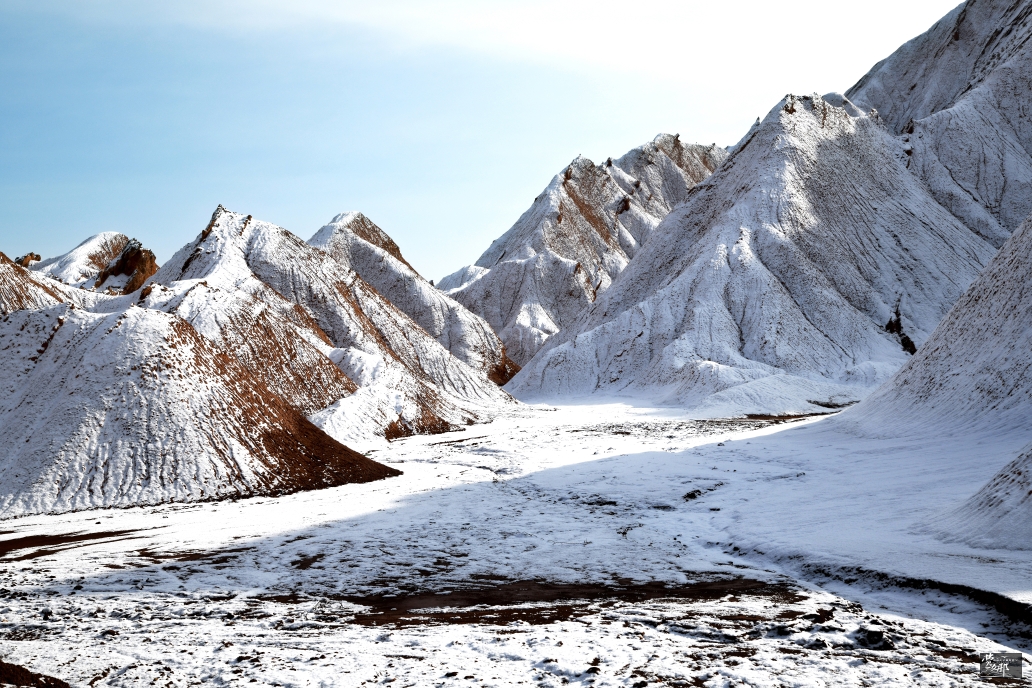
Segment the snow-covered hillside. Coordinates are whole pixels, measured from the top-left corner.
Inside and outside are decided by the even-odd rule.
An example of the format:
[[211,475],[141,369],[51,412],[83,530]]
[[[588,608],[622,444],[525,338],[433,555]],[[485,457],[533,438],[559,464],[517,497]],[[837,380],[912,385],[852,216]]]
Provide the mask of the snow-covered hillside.
[[377,435],[392,437],[418,432],[442,431],[487,417],[495,406],[509,402],[509,397],[487,378],[486,371],[476,370],[464,364],[345,265],[282,228],[218,208],[205,231],[168,261],[143,290],[144,305],[180,314],[203,335],[239,356],[244,364],[297,407],[339,441],[365,441]]
[[584,320],[552,340],[508,387],[521,399],[555,394],[578,396],[600,391],[633,393],[663,402],[678,402],[703,415],[814,412],[861,398],[874,386],[888,378],[926,338],[995,252],[934,200],[909,170],[903,144],[842,96],[788,96],[756,126],[715,174],[692,190],[687,201],[668,215],[610,289],[599,297]]
[[[204,231],[157,272],[153,255],[134,240],[92,240],[34,272],[0,255],[0,387],[6,391],[0,410],[0,445],[15,448],[2,456],[0,515],[287,492],[396,474],[339,444],[344,440],[368,444],[414,433],[441,432],[488,418],[513,401],[488,378],[489,369],[467,366],[341,262],[279,227],[219,207]],[[107,246],[113,255],[98,256],[97,245]]]
[[580,156],[555,178],[510,230],[492,244],[476,263],[442,279],[438,287],[492,325],[515,362],[524,366],[549,338],[574,321],[606,289],[640,249],[661,219],[687,197],[689,189],[710,175],[728,154],[717,146],[686,145],[675,135],[659,135],[651,142],[599,166]]
[[[1017,230],[913,358],[893,378],[864,401],[835,420],[834,425],[862,436],[891,437],[911,436],[990,436],[995,438],[1016,437],[1020,443],[1032,437],[1032,233],[1032,217]],[[1032,548],[1032,448],[1027,448],[957,510],[936,521],[935,527],[953,540],[961,540],[979,547]],[[994,452],[975,450],[966,460],[978,464],[999,460]]]
[[417,323],[455,356],[474,369],[483,371],[495,384],[504,385],[520,368],[508,358],[500,339],[485,321],[437,289],[420,275],[403,257],[397,244],[380,228],[359,212],[338,214],[311,238],[308,243],[327,252],[338,262],[352,269],[368,284]]
[[20,310],[0,320],[0,390],[0,447],[0,516],[89,508],[281,493],[388,477],[398,472],[363,457],[326,436],[288,404],[267,389],[233,358],[219,351],[179,317],[136,306],[104,315],[61,303],[47,308]]
[[31,269],[70,286],[88,288],[93,288],[101,272],[117,259],[130,240],[126,235],[116,232],[103,232],[87,239],[70,251],[61,255],[30,264]]
[[1032,30],[1032,0],[981,0],[963,3],[919,37],[913,39],[875,67],[847,92],[847,96],[865,108],[875,107],[893,133],[902,134],[911,169],[926,182],[936,200],[996,247],[1032,212],[1032,120],[1028,115],[1032,85],[1032,51],[1028,48]]
[[18,265],[0,251],[0,315],[6,315],[17,310],[41,308],[59,303],[65,300],[61,286],[44,278],[40,278],[28,270]]
[[154,254],[137,240],[116,232],[105,232],[89,238],[67,253],[45,260],[31,260],[36,254],[26,255],[25,267],[69,286],[111,294],[127,294],[141,287],[148,278],[155,273],[158,267]]
[[837,420],[888,436],[918,432],[1013,432],[1016,428],[1032,434],[1032,217],[1017,230],[918,351],[890,381]]

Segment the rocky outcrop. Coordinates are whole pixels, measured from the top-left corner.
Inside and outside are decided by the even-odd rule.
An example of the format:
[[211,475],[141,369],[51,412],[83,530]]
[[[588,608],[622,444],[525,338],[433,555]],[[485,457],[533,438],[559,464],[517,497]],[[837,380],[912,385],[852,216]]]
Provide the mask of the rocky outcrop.
[[67,285],[89,289],[94,287],[100,273],[118,258],[130,240],[126,235],[115,232],[103,232],[89,238],[67,253],[31,264],[31,269]]
[[599,166],[580,156],[556,176],[527,212],[472,265],[442,279],[438,287],[494,327],[514,362],[524,366],[550,337],[580,317],[641,249],[661,219],[688,196],[689,190],[711,174],[727,155],[723,148],[682,143],[678,136],[660,135],[652,142]]
[[757,126],[712,177],[693,188],[687,201],[667,216],[612,287],[598,298],[583,321],[551,341],[507,387],[518,397],[622,393],[686,405],[699,415],[818,412],[862,397],[909,359],[902,336],[920,346],[995,251],[936,202],[908,169],[902,145],[875,119],[864,115],[841,96],[788,96]]
[[425,279],[404,259],[399,248],[389,236],[361,213],[352,212],[338,215],[312,237],[308,243],[326,252],[338,262],[355,271],[364,281],[414,321],[456,357],[473,368],[482,371],[494,384],[503,385],[520,369],[507,355],[504,346],[487,322],[441,292]]
[[13,261],[21,267],[26,268],[30,267],[33,263],[41,261],[41,255],[31,252],[23,256],[18,257]]
[[912,40],[877,65],[846,93],[863,108],[875,108],[892,133],[900,135],[909,168],[926,183],[934,198],[981,237],[998,247],[1032,210],[1032,121],[1028,116],[1032,86],[1032,0],[972,0],[957,7],[924,34]]
[[115,293],[128,294],[133,292],[142,287],[146,280],[157,272],[158,266],[153,252],[144,248],[137,239],[130,239],[117,257],[110,262],[99,274],[92,288]]

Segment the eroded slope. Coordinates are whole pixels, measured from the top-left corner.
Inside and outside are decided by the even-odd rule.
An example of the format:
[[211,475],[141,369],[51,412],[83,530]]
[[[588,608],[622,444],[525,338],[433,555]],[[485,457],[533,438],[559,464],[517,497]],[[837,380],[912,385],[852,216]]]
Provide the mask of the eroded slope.
[[379,479],[398,472],[367,459],[328,437],[257,380],[233,358],[217,350],[180,317],[133,306],[119,313],[99,314],[62,304],[39,310],[21,310],[0,321],[0,389],[5,390],[0,407],[0,444],[7,448],[0,459],[0,516],[19,514],[280,493]]
[[553,180],[512,228],[492,244],[476,263],[442,279],[439,288],[492,325],[515,362],[523,366],[534,356],[546,340],[577,319],[612,282],[634,257],[662,218],[687,197],[689,189],[710,175],[727,155],[719,146],[683,145],[678,136],[660,135],[652,142],[599,166],[580,156]]
[[486,322],[430,284],[404,259],[398,246],[385,232],[359,212],[339,214],[316,233],[308,243],[327,252],[337,261],[353,270],[380,294],[417,323],[455,356],[474,369],[481,370],[496,384],[505,384],[520,368],[508,358],[502,342]]
[[609,291],[600,296],[582,323],[554,339],[508,386],[519,397],[623,392],[688,406],[703,414],[815,412],[860,398],[904,363],[913,344],[923,342],[993,254],[993,248],[938,204],[908,169],[902,145],[876,120],[863,115],[841,97],[788,97],[765,118],[714,175],[691,191],[688,200],[667,217]]
[[876,66],[846,93],[849,97],[866,108],[875,107],[892,132],[901,134],[910,157],[910,168],[927,184],[935,199],[993,245],[1000,246],[1032,210],[1032,121],[1028,114],[1032,89],[1032,1],[981,0],[963,3],[919,37],[913,39]]

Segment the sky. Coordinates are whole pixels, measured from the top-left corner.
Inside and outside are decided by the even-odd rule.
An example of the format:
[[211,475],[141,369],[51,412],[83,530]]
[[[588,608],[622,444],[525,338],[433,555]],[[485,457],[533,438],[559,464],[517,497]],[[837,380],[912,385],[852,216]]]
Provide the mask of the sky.
[[667,132],[698,143],[732,145],[785,95],[845,91],[877,62],[955,7],[955,0],[868,0],[862,4],[804,0],[707,2],[658,0],[363,0],[168,0],[157,4],[128,0],[3,0],[0,4],[0,250],[13,257],[32,251],[47,257],[63,253],[99,231],[119,231],[139,239],[164,261],[203,230],[217,204],[283,226],[306,240],[340,211],[360,210],[394,238],[407,258],[425,277],[437,279],[473,261],[516,221],[555,174],[580,153],[600,163]]

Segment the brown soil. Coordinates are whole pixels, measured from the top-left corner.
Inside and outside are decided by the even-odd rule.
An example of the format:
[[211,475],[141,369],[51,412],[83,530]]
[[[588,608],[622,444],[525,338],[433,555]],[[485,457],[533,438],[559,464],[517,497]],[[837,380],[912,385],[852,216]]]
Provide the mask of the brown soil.
[[[194,356],[193,364],[198,370],[210,372],[213,378],[222,380],[233,395],[233,413],[238,416],[226,425],[241,430],[253,429],[235,438],[264,466],[264,485],[250,485],[250,494],[276,495],[353,483],[373,481],[402,474],[398,470],[378,463],[348,448],[327,435],[281,398],[272,392],[235,359],[226,354],[214,351],[189,323],[179,320],[173,326],[167,341],[173,349],[179,343],[189,343]],[[225,452],[225,468],[230,471],[237,462],[223,445],[214,444],[214,448]],[[237,475],[237,484],[247,484],[243,477]]]
[[489,380],[500,387],[505,385],[509,381],[521,370],[521,367],[508,357],[504,346],[503,345],[501,360],[494,366],[488,370],[487,376]]
[[[137,533],[137,530],[118,530],[114,531],[83,532],[54,535],[34,535],[0,541],[0,557],[5,561],[20,561],[32,559],[48,555],[69,548],[62,545],[114,538],[120,538]],[[34,551],[20,556],[7,558],[10,553],[33,548]]]
[[597,612],[591,606],[598,603],[641,602],[656,599],[705,600],[719,599],[730,594],[769,597],[781,602],[794,600],[795,596],[788,587],[750,579],[739,578],[710,581],[679,586],[669,586],[659,583],[615,585],[550,583],[539,581],[523,581],[504,583],[488,587],[458,590],[451,593],[428,593],[394,597],[385,596],[343,597],[346,601],[371,608],[369,612],[356,615],[352,623],[370,626],[392,624],[400,626],[479,623],[503,626],[514,621],[524,621],[531,624],[545,624],[576,619]]
[[784,414],[780,415],[766,414],[746,414],[746,419],[758,421],[783,422],[799,420],[827,415],[829,413],[812,413],[810,414]]
[[38,688],[71,688],[68,683],[59,679],[41,674],[34,673],[20,666],[0,661],[0,684]]

